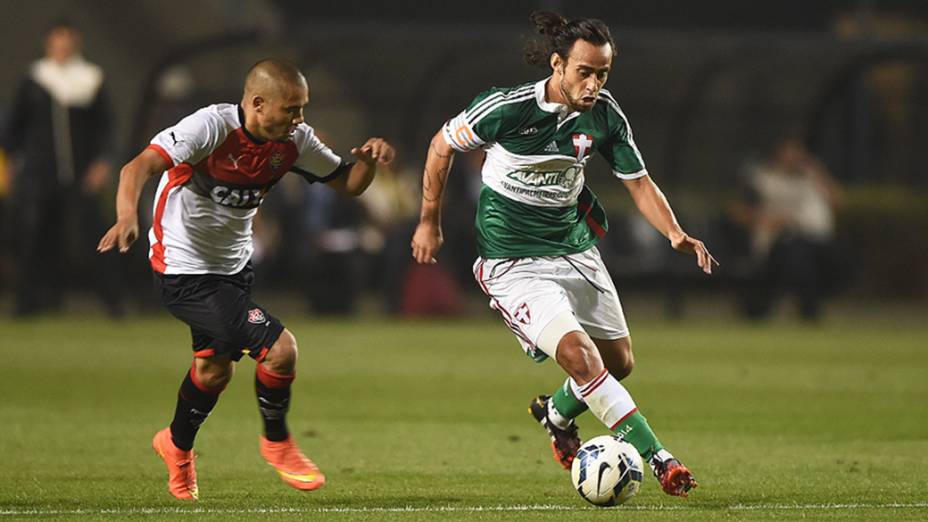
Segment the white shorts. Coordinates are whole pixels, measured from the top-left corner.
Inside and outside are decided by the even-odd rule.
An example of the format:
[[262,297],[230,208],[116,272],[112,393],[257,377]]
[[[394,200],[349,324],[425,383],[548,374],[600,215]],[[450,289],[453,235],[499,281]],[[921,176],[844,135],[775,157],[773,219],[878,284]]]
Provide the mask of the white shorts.
[[488,259],[478,258],[474,265],[474,275],[481,288],[490,299],[490,307],[499,311],[503,319],[516,336],[527,354],[538,362],[554,354],[543,352],[537,345],[539,337],[547,325],[562,312],[572,312],[579,323],[591,338],[613,340],[627,337],[629,333],[623,311],[614,285],[601,259],[598,249],[594,247],[581,253],[555,257],[537,257],[506,259]]

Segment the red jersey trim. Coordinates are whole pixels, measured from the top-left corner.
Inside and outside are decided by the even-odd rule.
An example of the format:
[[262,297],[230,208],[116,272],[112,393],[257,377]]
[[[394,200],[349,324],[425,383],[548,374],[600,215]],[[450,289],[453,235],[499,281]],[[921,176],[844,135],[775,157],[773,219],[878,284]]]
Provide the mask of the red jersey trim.
[[166,265],[164,257],[163,232],[162,221],[168,196],[173,189],[182,185],[188,181],[193,175],[192,169],[184,169],[181,173],[178,168],[173,168],[168,171],[169,180],[162,191],[156,205],[153,221],[153,229],[155,237],[155,242],[152,246],[152,254],[150,260],[153,270],[159,273],[164,273],[166,270]]
[[146,148],[154,151],[159,154],[166,163],[169,168],[174,166],[174,163],[172,159],[165,149],[159,145],[155,144],[149,144]]
[[596,219],[590,214],[591,205],[584,203],[578,203],[578,209],[585,217],[585,221],[592,231],[596,234],[598,238],[602,239],[606,236],[606,231]]

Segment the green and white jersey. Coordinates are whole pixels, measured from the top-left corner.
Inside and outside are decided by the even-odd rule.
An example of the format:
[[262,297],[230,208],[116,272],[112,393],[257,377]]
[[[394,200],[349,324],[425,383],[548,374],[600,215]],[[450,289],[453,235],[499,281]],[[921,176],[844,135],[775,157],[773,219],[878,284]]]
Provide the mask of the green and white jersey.
[[610,93],[602,88],[598,101],[590,112],[570,112],[567,106],[544,101],[547,79],[510,88],[493,88],[478,95],[469,107],[443,125],[443,135],[451,147],[462,152],[485,148],[486,159],[482,169],[483,182],[476,220],[479,256],[487,259],[562,255],[580,252],[590,249],[607,230],[605,215],[595,196],[584,184],[585,167],[595,150],[604,156],[618,179],[633,179],[647,175],[643,160],[634,142],[627,119]]

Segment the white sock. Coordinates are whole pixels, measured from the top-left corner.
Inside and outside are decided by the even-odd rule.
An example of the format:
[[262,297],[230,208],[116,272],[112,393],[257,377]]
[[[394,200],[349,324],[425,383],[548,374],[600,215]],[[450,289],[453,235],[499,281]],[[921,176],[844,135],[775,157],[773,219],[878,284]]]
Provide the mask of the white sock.
[[578,387],[579,395],[586,403],[593,414],[608,428],[612,430],[627,416],[637,409],[634,401],[628,392],[605,368],[602,373],[588,383]]
[[547,402],[547,418],[551,423],[560,429],[566,429],[572,420],[563,416],[554,406],[554,401],[550,399]]

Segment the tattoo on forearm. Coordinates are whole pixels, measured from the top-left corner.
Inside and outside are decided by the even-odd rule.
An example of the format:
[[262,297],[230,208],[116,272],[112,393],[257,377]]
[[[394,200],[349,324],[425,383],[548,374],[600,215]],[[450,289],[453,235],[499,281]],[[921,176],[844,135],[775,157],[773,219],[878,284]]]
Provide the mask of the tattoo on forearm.
[[443,154],[435,147],[434,143],[430,143],[430,151],[438,157],[444,159],[452,158],[453,152],[451,152],[447,154]]
[[441,167],[436,172],[432,172],[426,167],[423,177],[423,199],[429,203],[437,202],[440,198],[446,182],[448,169],[447,167]]

